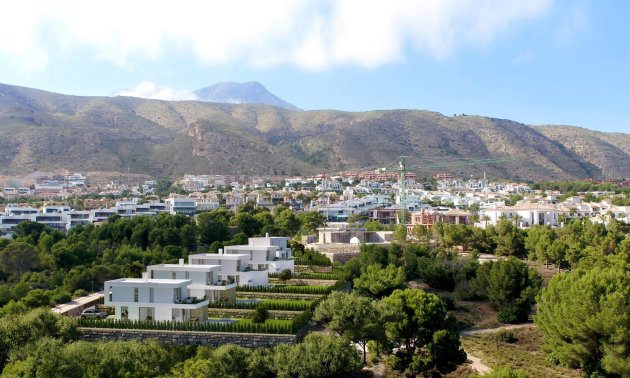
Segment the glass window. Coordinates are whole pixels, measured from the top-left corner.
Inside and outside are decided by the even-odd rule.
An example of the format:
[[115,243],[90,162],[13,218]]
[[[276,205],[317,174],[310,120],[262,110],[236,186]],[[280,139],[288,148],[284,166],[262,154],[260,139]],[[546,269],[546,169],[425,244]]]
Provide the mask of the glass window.
[[139,290],[138,288],[134,288],[134,302],[138,302],[139,296]]

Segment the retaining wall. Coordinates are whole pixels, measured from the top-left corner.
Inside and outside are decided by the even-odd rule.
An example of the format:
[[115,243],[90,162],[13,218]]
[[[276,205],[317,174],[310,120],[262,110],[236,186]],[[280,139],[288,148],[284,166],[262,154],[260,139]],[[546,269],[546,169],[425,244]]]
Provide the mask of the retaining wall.
[[[249,318],[255,310],[245,309],[214,308],[209,308],[208,311],[209,317],[230,318]],[[303,311],[295,311],[273,310],[268,311],[270,319],[289,320],[293,319],[298,316],[302,314]]]
[[219,346],[225,344],[235,344],[244,347],[252,348],[271,347],[285,343],[294,343],[300,340],[304,334],[302,329],[297,335],[263,334],[212,332],[147,330],[113,329],[91,328],[79,328],[82,340],[93,341],[102,341],[117,340],[121,341],[138,340],[146,340],[153,339],[161,343],[170,344],[179,346],[192,345]]

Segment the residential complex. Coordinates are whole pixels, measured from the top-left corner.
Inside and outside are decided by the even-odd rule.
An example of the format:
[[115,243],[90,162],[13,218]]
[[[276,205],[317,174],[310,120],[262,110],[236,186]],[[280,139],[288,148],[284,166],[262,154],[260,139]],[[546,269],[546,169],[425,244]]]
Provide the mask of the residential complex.
[[268,274],[284,269],[294,270],[291,251],[287,246],[288,237],[266,237],[250,238],[248,244],[243,246],[230,246],[229,250],[221,251],[217,254],[191,254],[187,265],[182,258],[177,264],[161,264],[148,266],[142,278],[122,278],[104,282],[105,305],[115,308],[115,317],[119,319],[142,320],[197,321],[207,320],[207,310],[209,302],[235,301],[236,297],[236,289],[238,285],[259,286],[268,285]]

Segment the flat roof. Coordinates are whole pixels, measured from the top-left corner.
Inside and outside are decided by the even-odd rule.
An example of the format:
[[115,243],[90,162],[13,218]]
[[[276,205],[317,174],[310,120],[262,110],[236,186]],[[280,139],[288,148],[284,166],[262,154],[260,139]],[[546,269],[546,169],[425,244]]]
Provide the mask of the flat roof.
[[219,259],[233,259],[235,260],[239,258],[245,257],[249,258],[249,254],[213,254],[209,253],[207,254],[201,254],[189,255],[188,257],[198,258]]
[[106,281],[106,284],[116,284],[119,286],[138,286],[153,286],[157,285],[166,286],[171,286],[175,287],[180,286],[184,284],[189,284],[193,281],[189,279],[156,279],[134,278],[121,278],[114,280]]
[[182,265],[178,264],[159,264],[155,265],[151,265],[147,267],[147,269],[156,270],[171,270],[176,269],[174,270],[189,271],[204,271],[209,270],[220,269],[222,265],[212,265],[190,264],[186,264]]

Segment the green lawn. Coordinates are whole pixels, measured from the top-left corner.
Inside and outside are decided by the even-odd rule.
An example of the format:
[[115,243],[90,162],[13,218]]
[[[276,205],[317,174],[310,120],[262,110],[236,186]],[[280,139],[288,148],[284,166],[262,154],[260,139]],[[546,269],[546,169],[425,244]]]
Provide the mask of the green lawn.
[[[266,321],[265,319],[265,324],[272,325],[285,325],[289,326],[292,324],[292,320],[283,320],[267,319]],[[246,323],[251,323],[251,319],[239,319],[239,323],[243,324]]]

